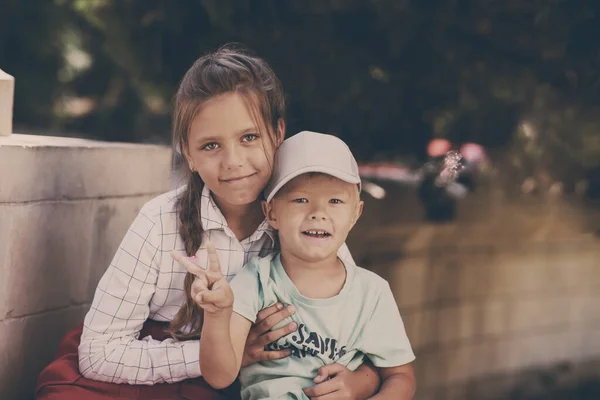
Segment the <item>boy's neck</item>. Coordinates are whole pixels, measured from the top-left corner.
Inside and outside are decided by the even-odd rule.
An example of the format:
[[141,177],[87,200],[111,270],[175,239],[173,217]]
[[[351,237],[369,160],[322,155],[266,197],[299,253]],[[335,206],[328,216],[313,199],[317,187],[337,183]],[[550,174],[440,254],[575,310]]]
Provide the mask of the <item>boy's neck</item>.
[[310,298],[330,298],[338,294],[344,286],[346,278],[346,270],[344,265],[336,254],[323,260],[316,262],[305,261],[297,257],[282,250],[281,253],[281,263],[287,275],[297,288],[301,295]]
[[229,227],[239,241],[246,239],[254,233],[258,227],[264,220],[264,216],[259,201],[248,204],[236,206],[221,202],[214,199],[226,220]]

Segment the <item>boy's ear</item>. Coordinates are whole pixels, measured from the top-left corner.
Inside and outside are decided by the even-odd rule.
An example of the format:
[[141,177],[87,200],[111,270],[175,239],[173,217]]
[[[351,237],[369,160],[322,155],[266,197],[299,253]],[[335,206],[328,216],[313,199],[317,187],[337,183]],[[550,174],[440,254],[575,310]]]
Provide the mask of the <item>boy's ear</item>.
[[266,219],[270,226],[274,229],[278,229],[278,225],[276,217],[272,206],[273,202],[269,202],[269,203],[264,200],[261,201],[261,206]]
[[354,227],[354,226],[362,214],[363,211],[364,201],[360,200],[357,205],[354,217],[352,221],[352,227]]

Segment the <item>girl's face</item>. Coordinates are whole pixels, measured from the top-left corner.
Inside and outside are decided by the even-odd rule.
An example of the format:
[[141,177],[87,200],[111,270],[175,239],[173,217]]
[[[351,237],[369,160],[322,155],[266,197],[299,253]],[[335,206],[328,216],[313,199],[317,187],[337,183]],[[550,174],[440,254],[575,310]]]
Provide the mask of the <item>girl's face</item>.
[[[204,183],[212,192],[218,205],[233,206],[246,205],[256,201],[271,176],[275,148],[265,132],[261,134],[242,96],[237,93],[226,93],[205,102],[191,124],[185,155],[191,169],[199,174]],[[285,132],[279,132],[278,137],[283,137]],[[280,129],[284,129],[282,123]]]

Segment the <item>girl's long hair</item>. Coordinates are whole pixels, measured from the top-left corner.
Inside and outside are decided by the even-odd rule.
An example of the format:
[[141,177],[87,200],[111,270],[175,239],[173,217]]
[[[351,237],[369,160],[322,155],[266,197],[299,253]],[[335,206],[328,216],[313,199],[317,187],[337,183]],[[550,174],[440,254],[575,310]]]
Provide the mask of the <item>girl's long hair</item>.
[[[223,94],[236,92],[242,95],[260,131],[265,132],[274,149],[279,121],[283,121],[285,116],[285,102],[284,95],[280,82],[268,64],[262,59],[253,55],[238,45],[226,45],[218,50],[200,57],[185,74],[178,89],[175,99],[172,133],[174,148],[182,151],[188,148],[188,137],[192,121],[206,101]],[[179,222],[179,231],[188,256],[194,256],[201,245],[203,233],[200,215],[201,194],[204,184],[200,176],[189,169],[186,162],[187,185],[178,199],[177,206]],[[191,287],[195,277],[188,272],[184,281],[185,302],[170,323],[168,330],[172,337],[181,340],[198,337],[201,331],[203,319],[203,313],[191,296]],[[187,326],[188,332],[182,332]]]

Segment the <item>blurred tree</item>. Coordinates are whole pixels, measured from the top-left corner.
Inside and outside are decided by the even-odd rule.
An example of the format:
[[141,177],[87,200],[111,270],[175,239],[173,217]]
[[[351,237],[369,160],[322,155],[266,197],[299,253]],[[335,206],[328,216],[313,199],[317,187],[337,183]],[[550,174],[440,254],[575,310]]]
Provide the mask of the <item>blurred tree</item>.
[[62,93],[63,87],[58,81],[58,73],[64,65],[60,40],[63,33],[62,27],[65,22],[64,13],[53,3],[46,0],[32,0],[25,2],[18,0],[4,0],[0,6],[0,68],[16,78],[14,118],[18,126],[28,129],[39,127],[52,127],[55,121],[53,106]]
[[[0,20],[0,65],[17,78],[16,123],[25,126],[45,126],[51,122],[59,128],[109,140],[167,142],[172,95],[183,73],[199,55],[229,41],[240,41],[271,62],[288,92],[290,133],[303,128],[337,133],[348,141],[361,159],[380,157],[391,158],[402,152],[424,156],[425,143],[432,137],[446,137],[455,142],[475,141],[489,147],[516,146],[516,162],[554,171],[555,176],[579,176],[600,164],[600,147],[598,114],[600,75],[600,2],[593,0],[566,1],[562,0],[306,0],[302,1],[198,0],[54,0],[10,1]],[[523,123],[531,125],[536,137],[523,136]]]

